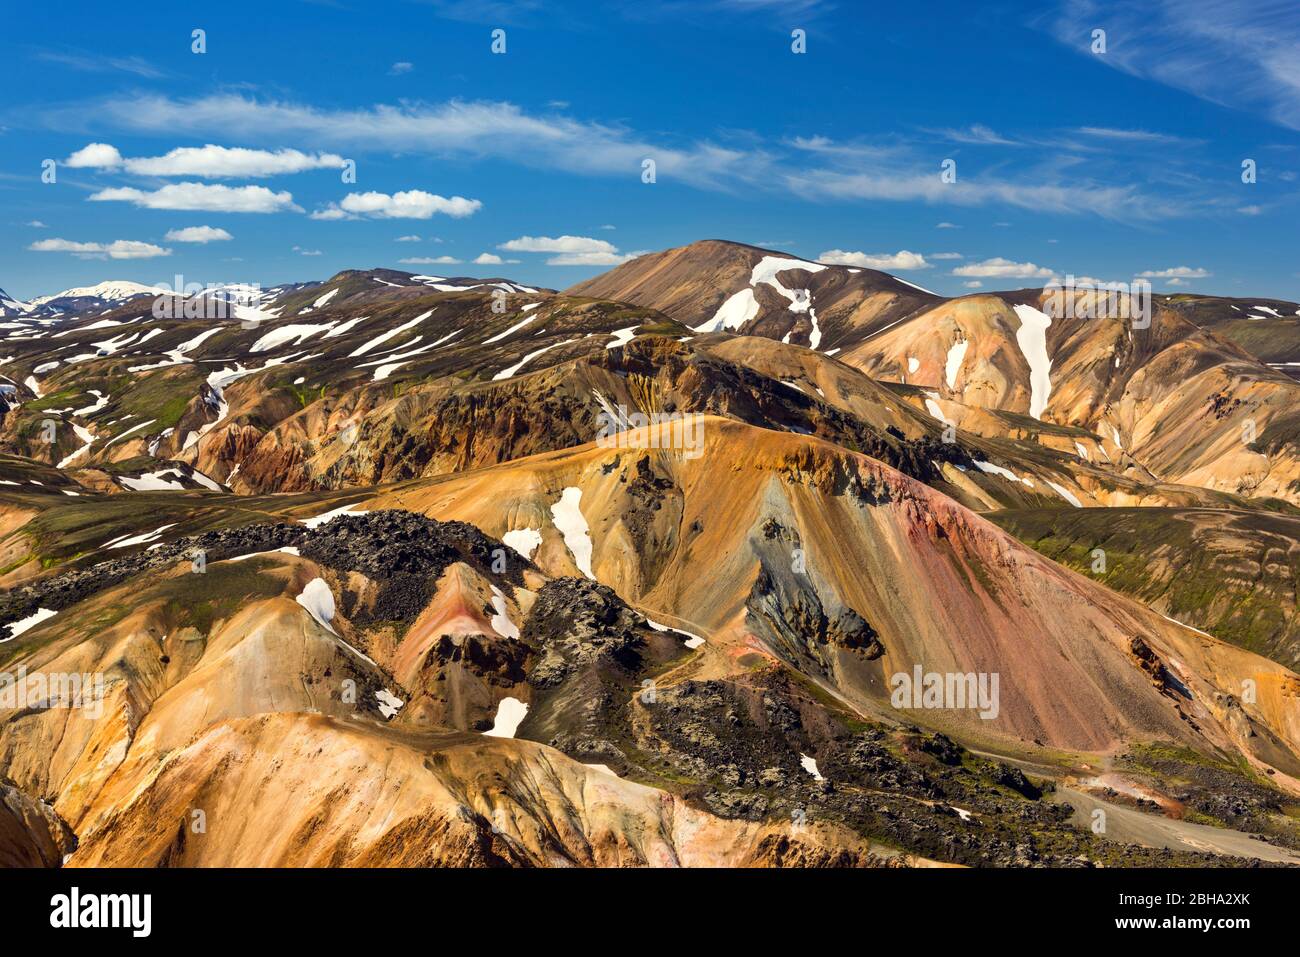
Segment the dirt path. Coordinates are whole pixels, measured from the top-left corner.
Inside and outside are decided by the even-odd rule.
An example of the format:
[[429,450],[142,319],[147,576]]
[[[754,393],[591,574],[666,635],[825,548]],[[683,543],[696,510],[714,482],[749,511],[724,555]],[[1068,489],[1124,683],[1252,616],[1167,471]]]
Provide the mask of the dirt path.
[[1300,853],[1269,844],[1243,832],[1167,818],[1159,814],[1140,811],[1109,803],[1074,788],[1059,786],[1049,800],[1068,803],[1076,809],[1072,821],[1082,827],[1091,827],[1093,810],[1104,809],[1106,816],[1106,832],[1102,837],[1116,842],[1140,844],[1146,846],[1253,858],[1266,861],[1300,865]]

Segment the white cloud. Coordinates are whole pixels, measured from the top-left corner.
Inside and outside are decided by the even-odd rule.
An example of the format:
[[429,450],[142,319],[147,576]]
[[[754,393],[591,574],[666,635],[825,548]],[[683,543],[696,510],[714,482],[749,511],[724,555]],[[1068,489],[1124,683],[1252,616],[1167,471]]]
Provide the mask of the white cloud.
[[[838,143],[819,136],[774,141],[745,131],[727,138],[737,146],[645,136],[618,124],[579,120],[558,113],[533,114],[512,103],[492,101],[382,104],[360,109],[323,109],[301,103],[269,100],[228,93],[183,100],[149,93],[112,97],[93,103],[42,111],[42,122],[54,127],[83,120],[86,111],[125,130],[171,135],[214,136],[235,128],[244,136],[268,140],[292,137],[318,148],[415,153],[480,161],[495,159],[541,169],[625,178],[639,176],[643,160],[654,159],[659,183],[674,182],[707,189],[793,193],[805,199],[823,202],[887,200],[928,202],[962,206],[1003,205],[1131,220],[1181,214],[1186,206],[1146,194],[1153,187],[1127,170],[1107,170],[1125,178],[1119,186],[1064,175],[1054,154],[1024,151],[1021,166],[999,175],[965,171],[957,183],[943,184],[919,143],[901,141],[883,148],[861,143]],[[316,218],[344,218],[334,207]],[[972,135],[989,139],[989,131],[977,128]]]
[[309,216],[310,219],[322,221],[332,221],[359,218],[354,216],[351,216],[336,205],[332,205],[324,209],[313,211]]
[[418,257],[404,258],[398,261],[402,264],[419,265],[455,265],[460,264],[464,261],[451,256],[446,255],[439,257]]
[[44,222],[37,220],[31,220],[26,225],[32,228],[48,228]]
[[163,78],[167,75],[153,63],[140,56],[117,57],[68,51],[47,50],[37,52],[36,57],[42,60],[56,63],[75,69],[88,72],[107,72],[118,70],[151,79]]
[[144,208],[192,211],[253,213],[268,213],[286,211],[301,211],[293,202],[289,191],[273,192],[265,187],[252,185],[237,187],[187,182],[165,186],[151,192],[127,187],[102,190],[89,196],[90,201],[125,201]]
[[1031,262],[1019,263],[1000,257],[996,257],[987,260],[962,266],[953,270],[952,275],[968,277],[1005,278],[1039,278],[1048,279],[1055,275],[1054,271],[1045,267],[1041,267]]
[[394,240],[397,242],[420,242],[421,238],[419,235],[411,234],[398,237]]
[[[654,158],[660,183],[668,178],[708,188],[766,181],[764,155],[748,150],[727,148],[704,142],[673,146],[641,138],[621,126],[579,121],[560,115],[534,116],[509,102],[466,102],[382,104],[362,109],[330,110],[299,103],[255,100],[238,94],[217,94],[184,101],[150,93],[108,99],[96,105],[99,117],[124,129],[164,134],[219,135],[222,130],[239,129],[243,135],[307,140],[314,145],[353,149],[363,143],[366,149],[503,158],[529,166],[587,174],[639,177],[643,159]],[[56,124],[64,122],[55,111],[45,118]]]
[[171,250],[145,242],[126,240],[119,240],[106,244],[68,241],[63,239],[49,239],[36,242],[28,246],[28,250],[43,252],[69,252],[81,258],[113,259],[117,260],[154,258],[171,255]]
[[975,124],[963,130],[953,129],[947,129],[934,131],[955,142],[978,145],[1021,145],[1015,141],[1004,137],[988,127],[981,124]]
[[99,143],[92,143],[74,152],[63,162],[64,166],[72,168],[115,168],[121,166],[123,162],[123,158],[118,150],[109,144]]
[[967,288],[981,288],[984,284],[979,280],[971,280],[963,282],[963,286]]
[[1074,132],[1090,137],[1115,141],[1160,145],[1172,145],[1182,143],[1193,142],[1178,136],[1140,129],[1128,129],[1084,126],[1079,128]]
[[300,246],[295,245],[291,249],[303,256],[314,257],[323,255],[322,251],[306,249]]
[[253,178],[300,172],[315,169],[342,169],[347,162],[340,156],[328,153],[305,153],[295,149],[265,150],[227,147],[210,144],[200,147],[175,148],[161,157],[124,158],[116,147],[103,143],[91,143],[70,155],[62,164],[67,167],[115,169],[121,167],[133,174],[144,176],[195,176],[207,178]]
[[952,252],[943,252],[941,253],[933,253],[929,254],[929,258],[935,260],[956,260],[964,258],[963,254]]
[[547,260],[546,264],[552,266],[590,266],[619,265],[637,257],[637,253],[620,254],[607,252],[580,252],[576,253],[566,253],[554,256]]
[[481,201],[457,196],[449,198],[419,190],[409,190],[388,194],[377,192],[351,193],[338,203],[312,213],[311,218],[321,220],[333,220],[355,218],[398,219],[428,219],[437,213],[457,218],[463,218],[472,215],[482,207]]
[[225,229],[212,227],[204,225],[175,229],[168,231],[165,237],[168,241],[204,244],[215,241],[225,241],[232,240],[233,236]]
[[127,171],[138,175],[159,176],[197,176],[207,178],[254,178],[296,173],[316,169],[341,169],[347,164],[343,157],[329,153],[305,153],[295,149],[265,150],[226,147],[209,144],[202,147],[177,148],[160,157],[130,158],[124,161]]
[[[1136,0],[1102,7],[1090,0],[1065,0],[1047,26],[1056,39],[1087,57],[1089,61],[1183,90],[1219,105],[1260,112],[1283,126],[1300,130],[1300,77],[1295,52],[1300,45],[1300,18],[1296,17],[1294,4],[1283,2],[1253,3],[1224,0]],[[1093,29],[1105,29],[1111,40],[1105,55],[1093,55],[1089,49]]]
[[628,261],[642,253],[620,254],[616,246],[604,240],[566,234],[557,237],[537,236],[522,236],[498,245],[498,249],[515,252],[548,253],[555,254],[545,262],[548,266],[594,266],[617,265]]
[[523,236],[498,245],[499,249],[516,252],[587,253],[617,253],[617,247],[609,242],[587,237],[563,235],[558,237],[543,237]]
[[1155,278],[1168,279],[1172,278],[1187,279],[1209,278],[1212,274],[1203,268],[1197,267],[1179,266],[1161,270],[1149,270],[1141,272],[1137,275],[1142,278]]
[[413,64],[405,61],[399,61],[392,64],[389,70],[389,75],[398,76],[410,72],[413,68]]
[[1238,208],[1238,212],[1244,215],[1259,215],[1262,211],[1262,207],[1258,205],[1247,205]]
[[940,229],[959,229],[963,227],[953,223],[944,221],[937,224],[935,228]]
[[826,264],[856,266],[880,270],[917,270],[931,268],[931,264],[927,262],[923,256],[906,250],[891,254],[887,253],[868,254],[861,252],[851,252],[834,249],[819,254],[818,261]]
[[499,256],[493,253],[487,252],[483,252],[472,261],[479,265],[492,265],[517,264],[521,260],[513,259],[503,259]]

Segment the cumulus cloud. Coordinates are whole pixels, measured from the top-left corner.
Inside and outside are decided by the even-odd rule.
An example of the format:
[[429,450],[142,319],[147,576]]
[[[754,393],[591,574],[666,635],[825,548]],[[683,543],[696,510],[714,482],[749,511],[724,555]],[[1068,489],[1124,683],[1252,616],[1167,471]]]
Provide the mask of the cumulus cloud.
[[204,244],[215,241],[228,241],[233,239],[232,235],[224,229],[204,225],[175,229],[168,231],[165,237],[168,241]]
[[627,262],[636,257],[638,253],[621,254],[609,252],[580,252],[560,254],[547,259],[546,264],[552,266],[596,266],[617,265]]
[[129,158],[124,161],[127,171],[139,175],[164,176],[197,176],[207,178],[256,178],[321,169],[341,169],[347,164],[343,157],[329,153],[305,153],[295,149],[265,150],[226,147],[210,144],[201,147],[176,148],[159,157]]
[[617,247],[609,242],[587,237],[563,235],[558,237],[542,237],[523,236],[498,245],[499,249],[516,252],[567,253],[602,253],[609,254],[617,252]]
[[537,236],[522,236],[498,245],[498,249],[514,252],[554,253],[545,263],[552,266],[599,266],[618,265],[636,257],[642,253],[620,253],[615,245],[606,241],[582,236],[562,235],[557,237]]
[[62,165],[73,168],[125,169],[129,173],[144,176],[194,176],[206,178],[255,178],[295,173],[316,169],[341,169],[347,164],[343,157],[330,153],[307,153],[294,149],[268,150],[226,147],[210,144],[200,147],[176,148],[161,156],[150,157],[124,158],[116,147],[103,143],[91,143],[70,155]]
[[492,265],[515,264],[520,262],[520,260],[514,259],[505,259],[493,253],[487,252],[483,252],[472,261],[479,265]]
[[64,166],[72,168],[116,168],[122,165],[123,158],[119,151],[111,145],[102,143],[92,143],[75,152],[62,162]]
[[321,220],[372,218],[379,219],[428,219],[437,213],[460,219],[472,215],[482,207],[481,201],[458,196],[449,198],[419,190],[410,190],[388,194],[377,192],[351,193],[338,203],[312,213],[311,218]]
[[1179,266],[1161,270],[1149,270],[1141,272],[1137,275],[1142,278],[1179,279],[1195,279],[1206,278],[1212,275],[1208,270],[1198,267]]
[[893,254],[885,253],[870,254],[833,249],[820,254],[818,261],[826,264],[855,266],[880,270],[917,270],[931,268],[931,264],[927,262],[922,255],[905,250]]
[[414,257],[401,259],[398,263],[413,265],[458,265],[464,261],[448,255],[438,257]]
[[287,211],[302,212],[293,202],[291,194],[287,191],[273,192],[265,187],[252,185],[239,187],[187,182],[165,186],[151,192],[128,187],[105,189],[91,195],[90,201],[126,201],[143,208],[191,211],[246,213],[269,213]]
[[962,254],[954,252],[942,252],[940,253],[933,253],[929,254],[929,258],[935,260],[956,260],[964,258]]
[[971,280],[963,282],[964,287],[973,289],[977,288],[981,288],[983,284],[980,280]]
[[952,275],[967,277],[1006,278],[1035,278],[1050,279],[1056,274],[1049,268],[1039,266],[1031,262],[1018,263],[1001,257],[996,257],[982,261],[961,266],[953,270]]
[[111,243],[78,242],[55,238],[36,242],[28,246],[28,250],[42,252],[68,252],[85,259],[113,259],[117,260],[154,258],[171,255],[171,250],[145,242],[126,240],[117,240]]
[[405,235],[398,237],[393,241],[397,242],[420,242],[421,238],[419,235],[412,234],[408,235]]

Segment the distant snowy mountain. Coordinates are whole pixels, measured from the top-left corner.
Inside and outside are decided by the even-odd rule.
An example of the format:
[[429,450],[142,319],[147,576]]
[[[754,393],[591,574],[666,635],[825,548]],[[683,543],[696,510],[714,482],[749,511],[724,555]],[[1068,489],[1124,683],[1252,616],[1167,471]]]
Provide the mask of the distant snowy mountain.
[[130,281],[118,280],[108,280],[93,286],[72,288],[55,294],[36,298],[27,304],[29,311],[48,315],[60,313],[112,308],[138,296],[151,296],[170,291],[163,287],[149,286]]
[[22,316],[31,311],[31,305],[13,298],[4,290],[0,287],[0,317],[11,318]]

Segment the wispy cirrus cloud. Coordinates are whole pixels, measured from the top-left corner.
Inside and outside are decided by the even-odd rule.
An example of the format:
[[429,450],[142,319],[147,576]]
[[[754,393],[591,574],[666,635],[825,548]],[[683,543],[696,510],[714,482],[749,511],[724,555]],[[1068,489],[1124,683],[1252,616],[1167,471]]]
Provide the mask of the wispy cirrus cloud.
[[[1103,65],[1173,87],[1226,107],[1259,113],[1283,126],[1300,130],[1300,67],[1296,52],[1300,47],[1300,17],[1292,0],[1064,0],[1055,12],[1038,20],[1059,42],[1078,50]],[[1091,53],[1091,30],[1106,30],[1106,53]]]
[[953,142],[970,145],[988,145],[1015,146],[1024,145],[1019,141],[1008,138],[981,124],[974,124],[964,129],[943,129],[926,131],[940,136]]
[[120,56],[91,53],[75,50],[39,50],[34,55],[35,59],[56,64],[60,66],[84,72],[102,73],[107,72],[122,72],[149,79],[164,78],[167,74],[150,61],[138,56]]
[[[1097,179],[1103,167],[1057,153],[1046,155],[1017,150],[1021,158],[1013,169],[1000,162],[985,171],[966,161],[956,182],[943,182],[935,158],[917,144],[896,137],[883,144],[833,140],[818,134],[771,142],[755,135],[735,132],[726,148],[705,140],[682,143],[658,142],[621,126],[579,120],[561,114],[531,113],[509,102],[454,101],[438,104],[407,103],[338,110],[299,103],[258,99],[237,93],[223,93],[187,100],[146,93],[42,111],[39,122],[54,125],[90,116],[127,132],[207,137],[233,129],[249,140],[294,140],[318,149],[415,152],[437,156],[487,158],[579,174],[641,179],[646,159],[655,162],[656,181],[731,192],[785,192],[818,202],[880,201],[981,206],[1007,205],[1036,211],[1134,219],[1179,215],[1186,211],[1184,199],[1133,181],[1133,164],[1113,164],[1104,170],[1129,181],[1113,182]],[[993,143],[1006,138],[978,125],[965,132]],[[319,211],[315,218],[349,218],[341,204]]]
[[[658,177],[671,176],[692,185],[720,187],[761,177],[762,153],[701,142],[675,148],[654,143],[618,126],[581,121],[562,115],[534,115],[509,102],[453,101],[437,104],[380,105],[363,109],[331,110],[300,103],[260,100],[237,94],[219,94],[186,100],[147,93],[104,100],[93,108],[102,119],[119,129],[143,133],[207,136],[237,128],[244,137],[300,140],[313,145],[484,157],[504,157],[520,163],[588,174],[641,176],[643,159],[653,158]],[[51,124],[84,122],[87,106],[83,104],[63,110],[47,111]]]

